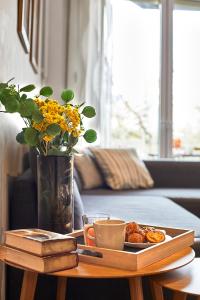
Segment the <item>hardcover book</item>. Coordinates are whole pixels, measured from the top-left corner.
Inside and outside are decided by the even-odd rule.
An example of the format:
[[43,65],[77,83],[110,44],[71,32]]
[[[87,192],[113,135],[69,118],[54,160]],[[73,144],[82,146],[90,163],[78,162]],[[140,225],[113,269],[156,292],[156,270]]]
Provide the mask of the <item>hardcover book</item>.
[[4,247],[5,251],[5,261],[12,263],[19,266],[33,270],[38,272],[47,273],[63,270],[73,268],[77,266],[78,264],[78,257],[77,253],[64,253],[48,256],[46,256],[42,257],[31,254],[27,252],[21,251],[14,248],[6,247]]
[[6,246],[12,247],[18,249],[40,256],[46,256],[54,254],[64,253],[68,252],[75,251],[77,247],[76,239],[72,237],[68,237],[68,236],[52,232],[39,229],[24,229],[20,230],[13,230],[5,232],[5,242]]

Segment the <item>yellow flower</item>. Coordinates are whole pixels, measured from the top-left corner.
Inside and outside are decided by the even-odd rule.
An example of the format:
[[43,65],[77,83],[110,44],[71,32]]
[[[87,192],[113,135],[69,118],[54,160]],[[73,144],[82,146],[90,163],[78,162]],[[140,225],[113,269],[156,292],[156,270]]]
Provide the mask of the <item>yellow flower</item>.
[[[56,100],[52,99],[45,100],[38,98],[34,99],[34,100],[44,118],[40,123],[36,123],[34,121],[32,124],[33,128],[37,129],[40,133],[46,131],[47,127],[52,124],[58,124],[63,132],[65,132],[72,133],[74,137],[78,137],[81,133],[80,128],[80,115],[78,111],[78,108],[68,104],[68,105],[64,106],[59,104]],[[52,137],[45,136],[44,139],[46,141],[51,141]]]
[[40,132],[42,132],[46,130],[48,123],[47,125],[44,119],[42,122],[38,123],[33,122],[32,125],[32,127],[39,131]]
[[81,135],[82,131],[78,129],[76,129],[72,131],[72,135],[75,137],[79,137]]
[[34,101],[37,105],[39,107],[43,106],[45,102],[46,101],[40,98],[35,98]]
[[45,135],[43,138],[44,141],[46,142],[50,142],[54,137],[53,136]]

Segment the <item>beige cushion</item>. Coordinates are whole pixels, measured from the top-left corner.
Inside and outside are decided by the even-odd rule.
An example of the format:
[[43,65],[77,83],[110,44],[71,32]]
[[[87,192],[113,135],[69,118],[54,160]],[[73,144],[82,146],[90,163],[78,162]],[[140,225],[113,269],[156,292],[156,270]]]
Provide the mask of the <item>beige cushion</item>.
[[105,180],[108,186],[114,190],[127,189],[148,188],[153,186],[153,181],[150,175],[143,162],[138,159],[135,155],[135,151],[128,149],[104,149],[90,148],[95,157],[98,164],[101,169],[104,176],[105,176]]
[[104,183],[102,176],[95,163],[90,156],[86,154],[81,154],[83,155],[75,155],[75,166],[79,174],[83,185],[83,189],[91,189],[95,188],[102,187]]

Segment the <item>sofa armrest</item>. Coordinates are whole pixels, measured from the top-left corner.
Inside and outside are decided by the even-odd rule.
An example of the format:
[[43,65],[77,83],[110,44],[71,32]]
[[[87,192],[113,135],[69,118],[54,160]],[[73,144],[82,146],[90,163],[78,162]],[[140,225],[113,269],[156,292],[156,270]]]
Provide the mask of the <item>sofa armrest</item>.
[[145,160],[144,162],[152,177],[154,181],[156,187],[165,187],[176,188],[180,187],[185,188],[200,188],[200,161],[186,161],[164,160]]
[[9,229],[13,229],[32,228],[37,227],[37,192],[36,185],[29,168],[24,174],[18,177],[13,177],[10,182],[9,191]]

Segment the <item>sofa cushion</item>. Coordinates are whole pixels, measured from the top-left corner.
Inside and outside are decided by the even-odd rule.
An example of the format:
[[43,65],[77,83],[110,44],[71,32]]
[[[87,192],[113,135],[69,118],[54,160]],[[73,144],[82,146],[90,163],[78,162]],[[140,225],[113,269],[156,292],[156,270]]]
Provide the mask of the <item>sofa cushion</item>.
[[79,174],[81,179],[83,189],[91,189],[101,187],[104,185],[104,180],[101,174],[101,173],[92,157],[87,154],[83,153],[82,155],[75,155],[74,159],[75,167]]
[[91,148],[92,153],[93,153],[98,164],[105,178],[107,185],[111,188],[115,190],[126,189],[145,188],[153,186],[153,181],[150,175],[143,162],[138,159],[134,154],[134,152],[130,149],[107,149]]
[[22,175],[17,177],[13,177],[9,187],[10,192],[9,195],[9,229],[32,228],[37,227],[37,187],[31,171],[30,169],[27,169]]

